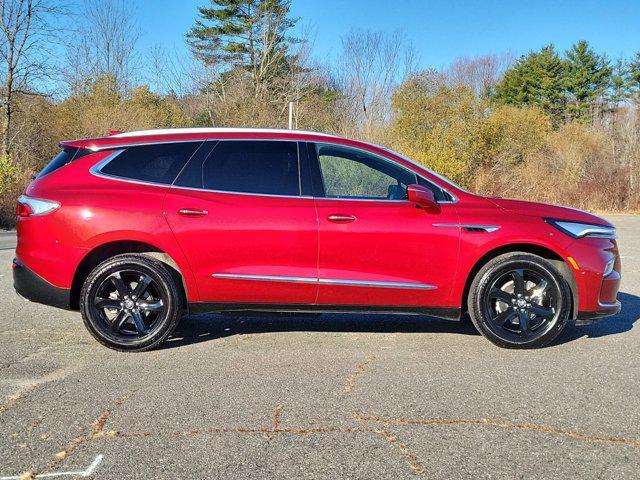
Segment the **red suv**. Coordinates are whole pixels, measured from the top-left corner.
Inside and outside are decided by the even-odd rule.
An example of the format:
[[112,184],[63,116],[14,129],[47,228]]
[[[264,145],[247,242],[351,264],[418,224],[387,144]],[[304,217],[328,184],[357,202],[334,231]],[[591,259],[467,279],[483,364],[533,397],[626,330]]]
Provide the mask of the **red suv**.
[[183,129],[132,132],[101,138],[61,142],[62,152],[41,172],[18,201],[18,243],[13,268],[15,290],[28,300],[81,311],[86,327],[103,345],[120,350],[146,350],[157,346],[171,334],[183,314],[234,311],[323,312],[401,312],[426,314],[458,321],[467,311],[479,332],[501,347],[522,348],[543,346],[556,338],[571,318],[579,324],[620,311],[616,296],[620,281],[620,262],[613,225],[596,216],[570,208],[474,195],[396,153],[374,145],[318,133],[294,131],[238,129]]

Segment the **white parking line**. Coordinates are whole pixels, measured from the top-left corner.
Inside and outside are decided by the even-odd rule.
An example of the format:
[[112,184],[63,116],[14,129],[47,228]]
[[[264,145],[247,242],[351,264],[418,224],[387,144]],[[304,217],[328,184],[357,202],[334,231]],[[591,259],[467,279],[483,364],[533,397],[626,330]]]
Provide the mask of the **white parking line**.
[[[94,472],[102,460],[104,455],[98,455],[91,464],[83,471],[56,472],[54,473],[37,474],[34,478],[46,478],[66,476],[77,476],[85,478],[91,476]],[[16,476],[6,476],[0,477],[0,480],[19,480],[24,477],[21,475]]]

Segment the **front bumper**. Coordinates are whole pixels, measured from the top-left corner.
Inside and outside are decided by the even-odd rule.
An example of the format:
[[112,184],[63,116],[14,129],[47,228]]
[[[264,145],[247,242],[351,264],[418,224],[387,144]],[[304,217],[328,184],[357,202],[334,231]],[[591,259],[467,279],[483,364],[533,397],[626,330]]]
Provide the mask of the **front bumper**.
[[[575,323],[576,326],[582,326],[591,324],[603,318],[614,315],[618,314],[621,310],[621,304],[618,300],[613,304],[609,305],[605,308],[595,311],[584,311],[578,312]],[[601,304],[603,307],[605,306]]]
[[16,292],[22,297],[31,301],[65,309],[70,309],[70,289],[60,288],[51,284],[31,270],[15,257],[12,265],[14,285]]

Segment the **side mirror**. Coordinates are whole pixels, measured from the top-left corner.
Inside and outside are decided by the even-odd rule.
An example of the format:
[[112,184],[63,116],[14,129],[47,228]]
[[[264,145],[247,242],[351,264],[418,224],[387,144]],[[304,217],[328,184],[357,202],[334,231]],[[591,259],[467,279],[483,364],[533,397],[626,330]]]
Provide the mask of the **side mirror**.
[[407,186],[407,192],[408,200],[430,213],[437,213],[441,210],[438,204],[432,191],[424,186],[416,184],[412,184]]

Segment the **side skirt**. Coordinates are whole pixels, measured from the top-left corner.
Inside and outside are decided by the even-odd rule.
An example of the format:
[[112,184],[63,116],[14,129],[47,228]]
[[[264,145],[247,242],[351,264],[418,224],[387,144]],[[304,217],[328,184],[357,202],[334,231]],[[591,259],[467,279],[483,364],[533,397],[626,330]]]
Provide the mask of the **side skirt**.
[[254,312],[293,313],[389,313],[423,315],[427,315],[453,321],[460,321],[461,309],[456,307],[430,307],[408,306],[376,306],[342,305],[302,304],[280,304],[258,303],[221,303],[199,302],[189,302],[189,313],[196,314],[230,312],[243,312],[250,313]]

